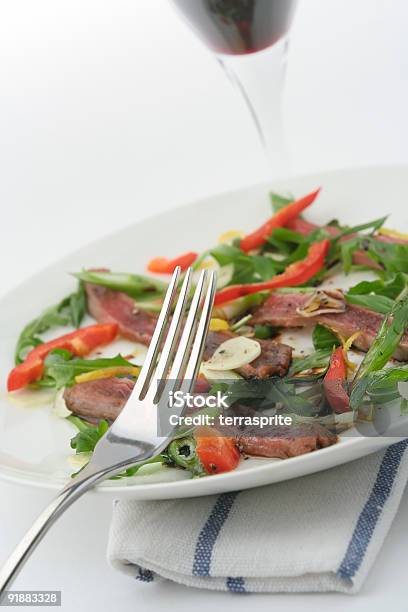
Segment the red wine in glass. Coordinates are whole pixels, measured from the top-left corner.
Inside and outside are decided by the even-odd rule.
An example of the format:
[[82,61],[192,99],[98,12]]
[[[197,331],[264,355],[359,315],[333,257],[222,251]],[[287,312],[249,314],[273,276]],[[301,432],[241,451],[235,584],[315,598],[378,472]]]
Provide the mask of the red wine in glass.
[[214,53],[228,76],[238,88],[247,104],[267,154],[269,164],[268,175],[285,172],[285,150],[283,139],[281,113],[281,97],[288,39],[287,37],[298,0],[172,0],[192,28]]
[[253,53],[267,48],[273,45],[285,35],[289,29],[297,0],[173,0],[197,32],[208,46],[217,53],[226,54],[240,54]]

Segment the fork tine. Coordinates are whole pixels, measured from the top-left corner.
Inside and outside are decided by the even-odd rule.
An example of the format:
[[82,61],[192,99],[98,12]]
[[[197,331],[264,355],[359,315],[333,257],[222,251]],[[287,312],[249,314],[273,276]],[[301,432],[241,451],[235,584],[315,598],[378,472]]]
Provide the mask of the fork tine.
[[186,391],[190,391],[196,378],[201,362],[211,318],[212,309],[213,307],[216,289],[216,274],[212,271],[211,271],[206,295],[196,333],[185,373],[184,378],[188,387]]
[[163,336],[167,325],[178,284],[181,269],[178,265],[174,271],[172,278],[168,287],[162,307],[144,363],[138,377],[134,390],[135,397],[143,398],[145,394],[155,367]]
[[[192,270],[190,267],[186,272],[174,312],[167,336],[163,346],[161,354],[154,376],[155,380],[161,385],[166,377],[173,357],[177,347],[177,342],[180,334],[184,316],[189,296],[192,274]],[[159,390],[152,384],[146,394],[146,398],[150,398],[153,402]]]
[[194,333],[197,327],[199,312],[208,277],[208,271],[204,270],[201,274],[195,291],[183,332],[170,374],[170,380],[177,386],[183,377],[187,362],[189,358],[191,346],[194,339]]

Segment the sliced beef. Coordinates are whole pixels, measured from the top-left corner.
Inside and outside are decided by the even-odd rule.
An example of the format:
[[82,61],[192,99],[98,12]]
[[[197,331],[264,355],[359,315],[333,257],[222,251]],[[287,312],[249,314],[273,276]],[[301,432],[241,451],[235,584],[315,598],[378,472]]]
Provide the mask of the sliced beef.
[[85,286],[87,297],[87,302],[89,314],[99,322],[103,323],[108,322],[113,322],[118,323],[120,334],[124,337],[147,346],[149,345],[156,325],[157,317],[153,314],[141,309],[137,308],[133,299],[124,293],[115,291],[93,284],[86,284]]
[[105,378],[74,385],[65,389],[64,398],[68,409],[77,415],[83,417],[87,420],[93,420],[106,419],[110,421],[114,421],[121,411],[130,395],[135,382],[127,378]]
[[[361,332],[354,342],[354,347],[367,352],[377,334],[384,317],[379,313],[373,312],[361,307],[347,304],[345,313],[327,313],[308,318],[303,317],[297,313],[297,308],[303,305],[308,298],[305,294],[298,293],[288,294],[276,294],[271,295],[254,313],[251,323],[256,324],[268,324],[273,326],[286,328],[293,327],[309,327],[319,323],[326,326],[345,337],[349,337],[357,332]],[[408,360],[408,334],[406,331],[401,342],[394,354],[395,358],[402,361]]]
[[333,445],[337,442],[337,436],[320,424],[299,424],[288,426],[277,426],[264,431],[257,428],[247,428],[237,439],[239,449],[245,454],[253,456],[284,459],[301,455],[323,448]]
[[[145,345],[149,345],[157,319],[155,315],[136,308],[133,299],[123,293],[92,284],[86,284],[89,312],[98,322],[116,322],[119,326],[120,333],[125,337]],[[262,353],[255,361],[239,370],[242,375],[247,378],[266,378],[270,376],[282,376],[287,373],[291,360],[292,350],[289,346],[269,340],[260,340]],[[225,332],[210,332],[208,336],[205,354],[205,359],[209,358],[220,344],[227,339],[234,336],[234,334]]]
[[[273,376],[285,376],[291,363],[292,353],[292,347],[272,340],[257,340],[261,346],[261,355],[254,361],[242,367],[237,370],[242,376],[248,379],[256,378],[263,379]],[[209,359],[213,354],[217,347],[225,341],[235,336],[230,332],[209,332],[207,339],[204,355],[205,360]]]

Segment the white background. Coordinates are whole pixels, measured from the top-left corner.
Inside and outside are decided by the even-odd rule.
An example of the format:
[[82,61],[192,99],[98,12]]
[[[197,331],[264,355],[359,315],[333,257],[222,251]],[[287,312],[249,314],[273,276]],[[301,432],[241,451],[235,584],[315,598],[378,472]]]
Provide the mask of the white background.
[[[181,22],[166,0],[4,0],[0,1],[0,265],[2,294],[54,259],[98,237],[181,202],[265,179],[265,161],[247,110],[207,50]],[[303,0],[294,21],[285,100],[285,122],[293,174],[341,167],[408,161],[408,46],[407,31],[408,5],[405,0]],[[171,585],[142,585],[107,568],[104,555],[111,509],[109,502],[90,496],[71,510],[51,532],[18,581],[16,587],[62,589],[65,610],[159,610],[173,606],[180,610],[218,605],[243,610],[250,604],[262,609],[312,610],[319,605],[333,609],[380,610],[392,598],[406,598],[407,496],[379,558],[361,594],[351,598],[335,595],[237,597],[229,594],[203,593]],[[49,494],[0,483],[0,561],[49,499]]]

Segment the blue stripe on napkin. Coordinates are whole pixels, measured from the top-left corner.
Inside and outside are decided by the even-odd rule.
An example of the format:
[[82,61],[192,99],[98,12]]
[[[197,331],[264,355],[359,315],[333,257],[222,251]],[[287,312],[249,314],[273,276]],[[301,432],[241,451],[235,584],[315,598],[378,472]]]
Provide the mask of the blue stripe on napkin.
[[194,576],[210,576],[210,571],[213,549],[221,529],[227,518],[237,496],[238,492],[220,494],[210,514],[199,535],[196,546],[192,572]]
[[150,582],[154,581],[154,573],[150,570],[140,567],[139,566],[138,573],[135,577],[136,579],[141,581],[144,582]]
[[352,579],[359,569],[364,558],[368,546],[383,508],[390,494],[402,459],[405,451],[408,445],[408,440],[404,440],[389,447],[384,456],[379,469],[375,483],[368,499],[358,519],[350,542],[343,560],[337,573],[341,578]]
[[239,593],[244,593],[246,592],[244,579],[241,577],[231,577],[227,578],[226,583],[227,588],[230,592]]

